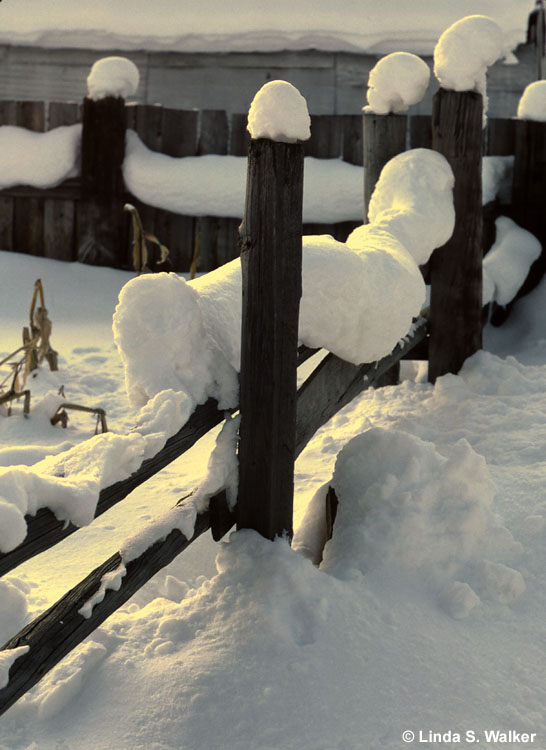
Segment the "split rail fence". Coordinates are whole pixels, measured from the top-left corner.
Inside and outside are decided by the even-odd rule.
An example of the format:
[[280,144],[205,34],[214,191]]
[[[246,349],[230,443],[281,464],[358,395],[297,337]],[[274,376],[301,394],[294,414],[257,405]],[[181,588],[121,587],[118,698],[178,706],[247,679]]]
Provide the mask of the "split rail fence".
[[[364,389],[377,385],[402,357],[423,358],[420,348],[428,342],[432,379],[446,372],[457,372],[463,360],[481,346],[481,204],[479,172],[482,139],[480,95],[440,91],[434,104],[432,145],[446,155],[455,173],[456,228],[453,239],[433,254],[431,266],[432,300],[430,315],[416,319],[410,333],[382,361],[354,366],[329,352],[296,390],[296,369],[315,352],[297,348],[297,317],[301,288],[302,182],[304,151],[302,144],[283,144],[261,139],[250,143],[246,207],[240,235],[243,276],[243,312],[240,408],[239,491],[235,510],[229,509],[224,491],[212,499],[208,510],[198,514],[191,539],[175,530],[127,563],[119,552],[108,558],[62,598],[13,637],[0,650],[28,647],[11,665],[8,684],[0,690],[0,713],[6,710],[163,567],[209,528],[217,541],[233,526],[255,529],[268,538],[292,534],[293,463],[317,430]],[[197,408],[190,419],[153,459],[146,460],[132,476],[101,491],[96,516],[103,513],[184,452],[225,418],[212,398]],[[11,552],[0,554],[1,575],[78,530],[58,520],[47,508],[27,519],[28,533],[24,542]],[[79,611],[98,591],[104,576],[124,563],[126,570],[118,590],[108,589],[87,618]],[[388,118],[376,119],[365,127],[389,127]],[[336,500],[330,495],[330,517]],[[435,302],[435,286],[442,290]],[[279,228],[278,215],[284,216]]]

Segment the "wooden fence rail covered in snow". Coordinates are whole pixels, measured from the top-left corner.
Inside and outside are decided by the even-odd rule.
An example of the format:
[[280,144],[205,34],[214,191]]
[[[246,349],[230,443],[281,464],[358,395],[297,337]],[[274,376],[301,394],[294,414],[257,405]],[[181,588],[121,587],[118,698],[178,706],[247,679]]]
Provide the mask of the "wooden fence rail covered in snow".
[[[154,234],[169,248],[172,268],[177,271],[189,271],[197,245],[199,249],[199,271],[211,270],[238,255],[238,227],[241,219],[210,216],[185,216],[144,204],[128,193],[120,195],[114,207],[104,205],[98,210],[89,210],[84,188],[87,177],[87,163],[83,163],[82,178],[70,178],[55,188],[39,189],[21,185],[0,190],[0,249],[32,254],[59,260],[88,262],[131,269],[130,232],[129,217],[121,211],[124,200],[133,203],[139,210],[145,230]],[[209,154],[247,156],[249,137],[246,128],[246,115],[234,114],[230,117],[222,110],[177,110],[157,105],[129,105],[122,109],[122,126],[136,131],[145,145],[153,151],[173,157],[200,156]],[[363,138],[362,117],[358,115],[311,115],[311,139],[304,144],[305,155],[322,159],[337,158],[354,165],[363,165]],[[0,101],[0,125],[18,126],[39,132],[82,122],[85,106],[79,103],[31,101]],[[390,118],[404,148],[431,147],[431,118],[427,116],[410,117],[394,115]],[[502,155],[515,153],[515,120],[489,120],[484,137],[484,153]],[[304,234],[330,234],[343,242],[359,221],[349,221],[336,224],[304,224]],[[89,227],[94,228],[97,223],[106,226],[115,224],[110,246],[88,242]],[[368,136],[373,133],[374,116],[365,118]],[[372,168],[365,188],[369,194],[373,188]],[[369,167],[383,162],[379,154],[371,157]],[[84,127],[97,127],[91,119]],[[108,125],[115,130],[115,123],[109,120]],[[115,107],[109,116],[115,118]]]

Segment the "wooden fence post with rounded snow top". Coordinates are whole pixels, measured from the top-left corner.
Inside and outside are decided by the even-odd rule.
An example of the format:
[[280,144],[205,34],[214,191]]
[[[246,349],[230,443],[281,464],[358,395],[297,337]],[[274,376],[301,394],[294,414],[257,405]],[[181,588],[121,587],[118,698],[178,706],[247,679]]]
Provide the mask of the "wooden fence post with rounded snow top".
[[447,373],[457,373],[466,359],[482,347],[482,190],[481,181],[483,105],[481,95],[471,91],[458,92],[441,89],[434,95],[432,122],[433,148],[445,156],[453,171],[455,179],[454,191],[455,227],[450,240],[442,247],[434,251],[430,264],[431,302],[430,313],[429,382],[435,382],[436,378]]
[[281,142],[259,137],[252,139],[249,148],[245,214],[240,229],[240,241],[243,287],[242,338],[241,342],[239,480],[237,508],[237,527],[254,529],[269,539],[284,535],[292,537],[292,521],[296,424],[298,327],[301,291],[303,178],[304,146],[297,142]]
[[76,228],[76,240],[78,260],[99,265],[121,266],[125,264],[127,257],[127,237],[128,219],[123,210],[125,192],[122,167],[125,156],[126,123],[125,98],[136,93],[139,83],[139,73],[135,64],[125,57],[106,57],[95,62],[87,79],[88,95],[84,100],[82,118],[82,188]]
[[302,144],[252,139],[249,150],[246,207],[240,234],[241,259],[243,276],[243,317],[241,350],[240,403],[241,419],[239,457],[239,485],[237,507],[237,528],[253,528],[270,540],[283,533],[292,536],[293,479],[295,454],[298,324],[301,287],[303,170],[304,157]]

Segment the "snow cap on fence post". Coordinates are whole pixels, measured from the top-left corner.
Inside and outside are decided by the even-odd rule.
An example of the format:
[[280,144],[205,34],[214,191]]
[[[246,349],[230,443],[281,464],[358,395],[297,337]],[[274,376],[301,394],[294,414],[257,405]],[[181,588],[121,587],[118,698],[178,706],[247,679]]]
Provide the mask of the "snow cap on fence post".
[[139,84],[139,72],[137,66],[130,60],[124,57],[113,56],[99,59],[93,65],[87,79],[88,97],[94,100],[102,99],[110,96],[126,98],[135,94]]
[[482,15],[471,15],[458,20],[443,32],[434,50],[434,73],[443,89],[457,91],[476,91],[482,95],[484,104],[484,119],[487,112],[486,79],[486,69],[504,55],[504,36],[500,27],[492,18]]
[[517,118],[521,120],[530,120],[540,122],[546,122],[546,80],[539,80],[528,85],[525,89],[518,104],[517,114]]
[[395,52],[381,58],[369,73],[367,97],[368,103],[363,109],[365,113],[382,115],[392,113],[401,113],[407,111],[409,107],[421,101],[429,84],[430,72],[428,65],[417,55],[405,52]]
[[249,109],[247,129],[253,139],[267,138],[274,141],[292,143],[310,139],[310,118],[306,101],[296,87],[283,80],[276,80],[266,83],[256,94]]

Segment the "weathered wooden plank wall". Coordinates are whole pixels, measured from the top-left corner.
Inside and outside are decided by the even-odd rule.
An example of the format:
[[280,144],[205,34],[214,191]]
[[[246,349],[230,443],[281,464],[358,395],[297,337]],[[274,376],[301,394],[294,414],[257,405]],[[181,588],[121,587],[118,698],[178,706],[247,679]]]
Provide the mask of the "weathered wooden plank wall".
[[[57,188],[44,191],[21,187],[0,191],[0,248],[68,261],[82,260],[78,227],[79,183],[72,179]],[[222,110],[179,110],[158,105],[130,104],[125,108],[127,128],[134,129],[149,149],[174,157],[219,154],[246,156],[249,142],[246,114],[228,114]],[[181,272],[189,271],[197,246],[199,251],[199,271],[208,271],[238,256],[238,230],[241,218],[203,217],[184,216],[143,204],[127,193],[126,199],[137,206],[145,231],[152,232],[170,251],[170,267]],[[312,115],[311,138],[304,146],[305,155],[321,159],[340,158],[349,163],[361,166],[363,162],[363,128],[361,115]],[[41,131],[81,122],[82,104],[64,102],[0,101],[0,125],[18,125]],[[484,144],[485,154],[514,154],[515,133],[514,120],[490,120]],[[431,147],[431,117],[424,115],[408,117],[407,147]],[[355,220],[336,224],[303,224],[304,234],[330,234],[342,242],[359,222]],[[129,240],[129,220],[115,264],[123,268],[131,267]],[[106,257],[102,262],[111,264]]]

